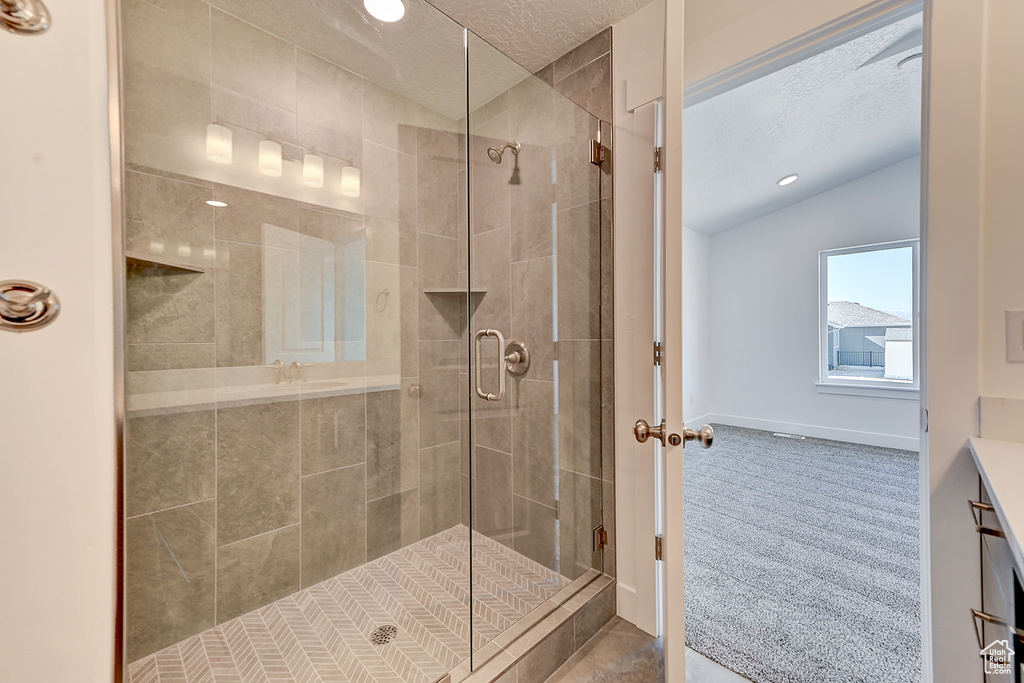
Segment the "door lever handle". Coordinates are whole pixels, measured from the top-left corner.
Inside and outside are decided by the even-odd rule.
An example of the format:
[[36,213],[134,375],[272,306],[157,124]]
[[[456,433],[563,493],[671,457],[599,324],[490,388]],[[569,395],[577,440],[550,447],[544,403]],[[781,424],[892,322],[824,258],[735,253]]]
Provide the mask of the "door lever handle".
[[644,443],[651,437],[658,439],[664,445],[678,446],[684,441],[698,440],[704,448],[708,448],[713,444],[714,434],[711,425],[705,425],[698,430],[684,429],[682,436],[675,433],[668,433],[664,418],[657,427],[651,427],[644,419],[638,419],[635,424],[633,431],[638,442]]
[[682,442],[682,438],[678,434],[672,433],[668,433],[664,418],[658,426],[652,428],[644,419],[638,419],[635,424],[633,431],[638,442],[645,443],[648,439],[652,437],[661,441],[662,445],[678,445]]
[[684,429],[683,437],[686,441],[697,440],[704,448],[708,448],[712,446],[714,438],[714,433],[713,428],[709,425],[703,425],[700,429],[696,430],[688,429]]

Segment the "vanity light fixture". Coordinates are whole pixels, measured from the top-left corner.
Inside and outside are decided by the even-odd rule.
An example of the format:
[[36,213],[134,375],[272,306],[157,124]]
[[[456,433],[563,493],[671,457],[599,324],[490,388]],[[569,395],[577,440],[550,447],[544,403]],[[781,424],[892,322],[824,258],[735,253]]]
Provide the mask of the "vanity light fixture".
[[780,186],[786,186],[791,184],[795,182],[800,176],[796,173],[792,173],[781,178],[776,182]]
[[217,124],[209,124],[207,127],[206,138],[206,155],[209,160],[221,164],[231,164],[233,153],[232,131],[227,127]]
[[305,185],[315,188],[322,188],[324,184],[324,159],[318,155],[312,154],[305,154],[303,157],[303,181]]
[[340,190],[341,194],[346,197],[359,197],[361,192],[361,187],[360,170],[354,166],[344,166],[342,172]]
[[279,143],[269,140],[263,140],[259,142],[258,151],[259,169],[262,174],[272,177],[280,177],[282,174],[283,163],[282,158],[282,148]]
[[369,13],[374,17],[383,22],[390,23],[396,22],[403,18],[406,10],[404,3],[400,0],[364,0],[364,6]]
[[219,208],[228,207],[227,203],[219,200],[211,200],[213,199],[205,201],[209,206]]

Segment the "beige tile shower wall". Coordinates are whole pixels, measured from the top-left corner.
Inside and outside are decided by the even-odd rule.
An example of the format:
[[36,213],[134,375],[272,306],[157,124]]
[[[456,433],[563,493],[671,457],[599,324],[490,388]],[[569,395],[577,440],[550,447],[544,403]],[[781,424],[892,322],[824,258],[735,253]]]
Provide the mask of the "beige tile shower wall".
[[[614,471],[612,419],[611,200],[610,78],[608,74],[611,40],[610,28],[470,114],[470,180],[472,287],[488,290],[474,306],[472,330],[491,326],[528,345],[532,355],[531,369],[523,378],[510,381],[508,398],[496,404],[473,399],[474,483],[475,529],[573,579],[593,566],[614,575],[614,549],[592,553],[593,528],[603,523],[614,544]],[[609,156],[600,169],[588,163],[587,141],[598,133],[587,112],[563,100],[557,90],[604,120],[600,136]],[[518,159],[521,185],[509,185],[513,157],[508,151],[501,166],[487,159],[487,147],[513,140],[523,144]],[[484,382],[496,377],[493,349],[484,347]],[[470,490],[470,472],[463,471],[463,491]],[[470,509],[464,500],[463,518],[468,523]],[[462,377],[467,391],[469,376]]]
[[[337,353],[365,351],[367,362],[347,362],[346,373],[389,374],[398,390],[128,417],[125,491],[127,654],[128,662],[459,523],[459,364],[466,319],[456,296],[423,294],[424,289],[456,286],[458,277],[458,184],[465,159],[453,121],[197,0],[123,1],[127,235],[127,251],[196,268],[197,274],[130,270],[126,330],[128,375],[175,389],[214,388],[230,368],[249,367],[273,384],[277,371],[265,367],[265,260],[271,250],[264,226],[326,241],[338,251],[365,249],[365,273],[354,280],[336,272],[336,339],[344,339],[344,312],[365,315],[366,339],[337,344]],[[306,151],[327,157],[328,184],[346,163],[363,170],[360,198],[321,197],[287,175]],[[234,131],[235,162],[219,168],[205,159],[205,129],[213,121]],[[283,143],[286,175],[275,180],[258,175],[252,150],[263,137]],[[205,203],[215,198],[229,205],[216,210]]]

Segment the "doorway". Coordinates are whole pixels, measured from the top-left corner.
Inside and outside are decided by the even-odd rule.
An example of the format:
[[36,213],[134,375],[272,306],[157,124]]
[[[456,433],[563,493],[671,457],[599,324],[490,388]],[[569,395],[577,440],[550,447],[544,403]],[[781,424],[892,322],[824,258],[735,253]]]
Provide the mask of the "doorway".
[[920,384],[919,279],[922,13],[904,10],[752,80],[696,93],[685,102],[683,166],[684,249],[689,267],[684,272],[683,305],[688,317],[705,323],[684,326],[683,415],[688,425],[710,422],[717,431],[713,450],[685,450],[686,640],[689,649],[749,681],[921,680],[919,443]]

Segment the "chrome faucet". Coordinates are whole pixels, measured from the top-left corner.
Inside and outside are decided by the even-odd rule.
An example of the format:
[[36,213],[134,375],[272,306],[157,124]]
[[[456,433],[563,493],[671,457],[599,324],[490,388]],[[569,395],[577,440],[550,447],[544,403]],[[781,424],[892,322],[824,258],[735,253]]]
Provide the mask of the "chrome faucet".
[[277,369],[277,375],[276,384],[281,384],[290,383],[286,373],[286,367],[283,361],[278,359],[265,367]]

